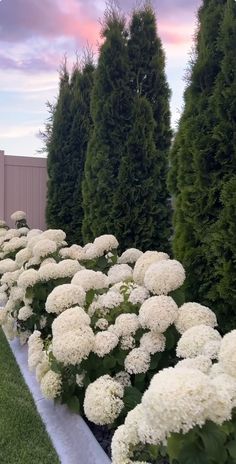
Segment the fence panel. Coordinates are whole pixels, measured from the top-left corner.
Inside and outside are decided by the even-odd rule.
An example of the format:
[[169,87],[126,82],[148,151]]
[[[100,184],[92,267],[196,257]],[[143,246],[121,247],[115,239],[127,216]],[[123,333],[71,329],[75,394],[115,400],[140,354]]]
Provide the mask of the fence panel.
[[45,221],[45,216],[47,171],[46,166],[47,160],[44,158],[37,158],[18,156],[6,156],[3,151],[0,151],[0,217],[4,219],[9,226],[13,226],[10,216],[15,210],[22,210],[26,212],[29,225],[32,228],[39,228],[43,230],[46,228]]

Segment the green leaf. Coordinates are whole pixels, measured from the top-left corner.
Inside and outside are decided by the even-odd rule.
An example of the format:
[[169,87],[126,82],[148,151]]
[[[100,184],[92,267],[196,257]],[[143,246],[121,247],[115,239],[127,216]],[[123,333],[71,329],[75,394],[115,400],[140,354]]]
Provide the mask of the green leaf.
[[80,406],[80,402],[78,398],[75,396],[73,396],[67,399],[67,404],[70,410],[75,413],[80,414],[80,410],[81,410]]
[[226,447],[228,451],[230,456],[236,460],[236,439],[231,441],[227,444],[227,446]]
[[184,440],[184,436],[180,434],[176,434],[174,433],[168,438],[167,445],[168,453],[170,460],[170,464],[172,464],[172,463],[174,459],[178,459],[179,454],[182,448]]
[[208,457],[204,451],[200,449],[198,445],[196,443],[192,442],[183,447],[179,455],[178,460],[179,464],[210,464]]
[[103,360],[103,367],[108,370],[113,368],[114,366],[115,368],[116,363],[116,359],[112,356],[105,356]]
[[226,436],[224,432],[220,429],[218,425],[211,422],[207,422],[201,430],[200,428],[199,435],[202,440],[204,446],[205,452],[208,457],[216,462],[224,463],[227,457],[227,454],[224,447]]
[[135,406],[141,402],[142,394],[137,388],[130,386],[129,387],[125,387],[124,391],[124,395],[123,399],[125,406],[128,411],[134,409]]

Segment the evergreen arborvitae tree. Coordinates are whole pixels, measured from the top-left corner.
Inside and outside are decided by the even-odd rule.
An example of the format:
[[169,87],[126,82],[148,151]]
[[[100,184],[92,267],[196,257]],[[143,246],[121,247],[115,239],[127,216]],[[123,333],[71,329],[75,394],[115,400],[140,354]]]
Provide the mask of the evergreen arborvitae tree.
[[172,134],[170,126],[170,109],[169,102],[171,93],[167,81],[165,71],[165,56],[161,41],[157,33],[156,15],[149,1],[144,3],[141,8],[134,10],[131,20],[130,27],[130,36],[128,42],[128,50],[130,66],[130,72],[131,86],[133,94],[145,96],[151,104],[156,125],[154,133],[156,146],[159,151],[164,151],[163,158],[163,165],[167,165],[167,160],[166,151],[170,146]]
[[216,310],[219,323],[223,331],[235,328],[236,308],[236,205],[236,87],[236,4],[234,0],[227,0],[225,7],[225,12],[219,39],[219,46],[223,56],[221,64],[221,69],[216,81],[215,89],[212,100],[213,110],[218,118],[213,131],[213,136],[215,143],[215,152],[216,168],[213,174],[212,185],[215,197],[220,197],[220,202],[217,220],[213,224],[204,242],[204,248],[208,253],[208,266],[213,269],[206,300]]
[[124,153],[127,136],[131,122],[130,109],[129,69],[127,47],[127,34],[125,26],[125,20],[116,8],[112,7],[106,11],[103,30],[104,42],[100,49],[100,54],[95,75],[91,104],[91,113],[94,125],[88,147],[85,165],[85,177],[83,185],[83,204],[84,210],[83,233],[84,241],[89,241],[102,233],[116,233],[115,214],[113,206],[114,193],[117,187],[117,179],[120,162]]
[[73,190],[71,190],[71,209],[72,219],[70,224],[69,239],[70,243],[75,243],[82,242],[83,203],[82,196],[82,183],[84,175],[84,167],[87,148],[90,133],[92,126],[92,121],[90,111],[90,102],[93,83],[94,71],[95,69],[92,58],[87,56],[81,71],[76,70],[75,81],[74,85],[72,87],[72,111],[73,119],[71,128],[69,141],[70,147],[70,154],[72,162],[71,169],[71,173],[74,181],[73,186]]
[[156,128],[151,105],[145,97],[137,95],[134,101],[132,119],[132,128],[129,135],[126,147],[126,151],[122,158],[118,178],[118,187],[115,193],[115,197],[114,202],[116,214],[116,233],[122,247],[125,248],[136,246],[144,251],[154,249],[168,250],[168,246],[169,230],[166,226],[168,222],[168,207],[166,203],[166,192],[163,186],[162,159],[156,148],[155,141],[155,128]]
[[71,80],[65,64],[62,70],[60,77],[60,86],[58,100],[54,108],[52,108],[52,117],[47,129],[46,138],[46,146],[48,153],[48,196],[46,214],[48,227],[61,228],[66,232],[68,243],[74,243],[83,241],[81,231],[83,215],[82,200],[82,183],[86,150],[91,126],[90,105],[90,98],[93,81],[94,66],[91,58],[89,55],[81,68],[77,65],[72,71]]
[[71,106],[71,90],[69,74],[65,63],[60,74],[60,83],[58,100],[53,110],[51,126],[51,130],[47,141],[46,146],[48,153],[47,163],[48,173],[47,196],[46,215],[46,219],[48,227],[55,228],[62,228],[66,233],[70,231],[70,223],[72,219],[71,208],[71,190],[70,186],[71,180],[71,161],[69,143],[71,125],[72,121]]
[[208,251],[203,244],[212,225],[218,216],[220,201],[220,196],[215,185],[215,173],[218,168],[218,163],[215,157],[217,142],[213,134],[217,120],[217,116],[213,108],[212,102],[216,79],[220,72],[223,53],[219,43],[219,38],[225,7],[227,0],[204,0],[199,12],[199,29],[196,38],[196,50],[194,60],[191,68],[189,85],[185,93],[185,108],[179,124],[179,129],[171,153],[170,161],[169,186],[174,199],[174,205],[175,209],[174,218],[175,235],[173,241],[173,248],[175,256],[183,263],[187,272],[187,277],[185,287],[187,299],[196,299],[203,303],[211,283],[212,270],[207,255]]
[[[150,204],[146,212],[146,217],[150,212],[151,216],[150,219],[153,223],[153,227],[157,228],[156,232],[150,230],[149,235],[146,240],[151,248],[157,247],[168,251],[170,247],[171,225],[171,205],[167,185],[168,153],[170,146],[172,133],[170,126],[170,108],[169,104],[170,96],[170,92],[165,73],[165,57],[161,41],[157,33],[157,29],[155,13],[149,2],[145,2],[143,6],[134,11],[131,19],[130,28],[130,36],[128,42],[128,49],[130,68],[130,80],[132,93],[135,99],[136,95],[145,97],[151,106],[155,123],[152,137],[156,148],[155,153],[152,149],[152,171],[149,172],[150,177],[149,182],[153,184],[153,188],[155,192],[154,197],[157,204]],[[142,210],[142,205],[137,202],[134,206],[134,214],[137,213],[138,209]],[[140,146],[140,139],[136,131],[137,141],[137,146]],[[132,220],[132,210],[131,215],[127,224],[128,229]],[[141,203],[142,201],[139,190],[137,197]],[[137,118],[137,101],[134,106]],[[127,183],[133,191],[133,186],[129,183],[127,178]],[[134,152],[130,156],[130,163],[134,156]],[[125,231],[125,224],[123,220],[123,234]],[[134,129],[131,136],[134,137],[136,129]],[[125,187],[121,179],[121,189]],[[153,236],[153,243],[149,240]],[[140,184],[143,180],[140,176]],[[143,190],[141,184],[139,189]],[[157,221],[155,226],[153,221]]]

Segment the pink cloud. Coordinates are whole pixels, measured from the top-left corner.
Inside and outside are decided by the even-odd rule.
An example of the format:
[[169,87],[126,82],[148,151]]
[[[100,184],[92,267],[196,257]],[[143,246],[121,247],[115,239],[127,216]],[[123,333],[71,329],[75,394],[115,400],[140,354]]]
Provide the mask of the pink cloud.
[[92,9],[91,0],[88,4],[89,8],[82,7],[80,2],[76,0],[66,0],[66,11],[63,7],[63,2],[55,0],[4,0],[0,5],[0,40],[7,42],[11,42],[24,41],[33,37],[37,37],[50,38],[64,36],[84,40],[95,40],[98,34],[99,28],[97,21],[97,10],[94,2]]

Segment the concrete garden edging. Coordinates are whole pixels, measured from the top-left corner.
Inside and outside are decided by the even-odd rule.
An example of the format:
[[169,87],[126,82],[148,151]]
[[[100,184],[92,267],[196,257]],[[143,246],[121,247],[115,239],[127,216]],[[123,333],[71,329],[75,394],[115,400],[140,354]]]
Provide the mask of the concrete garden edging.
[[28,349],[27,345],[21,346],[18,339],[9,342],[12,351],[26,383],[33,397],[37,410],[40,415],[60,460],[61,464],[111,464],[110,460],[97,441],[82,417],[69,411],[65,405],[55,404],[53,401],[47,400],[43,397],[35,377],[28,369]]

